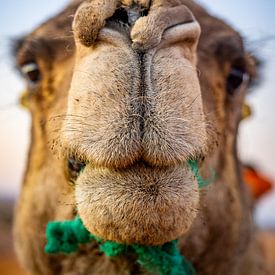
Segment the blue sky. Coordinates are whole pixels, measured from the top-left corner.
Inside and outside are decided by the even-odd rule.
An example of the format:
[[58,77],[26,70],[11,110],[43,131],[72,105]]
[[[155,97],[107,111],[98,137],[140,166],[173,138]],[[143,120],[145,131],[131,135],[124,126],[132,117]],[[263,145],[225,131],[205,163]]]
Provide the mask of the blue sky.
[[[268,175],[275,179],[275,129],[274,125],[275,117],[275,83],[274,79],[275,73],[275,39],[266,41],[264,39],[271,36],[275,37],[275,0],[269,0],[233,0],[229,1],[221,0],[199,0],[206,7],[215,15],[226,20],[244,35],[247,47],[252,51],[257,53],[264,61],[263,78],[261,85],[246,99],[251,105],[254,111],[254,116],[242,124],[239,139],[239,146],[241,158],[255,163]],[[0,21],[0,81],[1,85],[0,120],[0,150],[1,154],[0,163],[0,194],[12,195],[17,194],[24,169],[29,138],[30,121],[28,113],[15,105],[20,93],[24,88],[24,83],[14,71],[12,65],[12,60],[9,56],[8,44],[11,38],[16,37],[28,32],[38,24],[61,9],[69,1],[61,0],[49,0],[45,1],[29,0],[25,1],[19,0],[11,0],[2,2]]]

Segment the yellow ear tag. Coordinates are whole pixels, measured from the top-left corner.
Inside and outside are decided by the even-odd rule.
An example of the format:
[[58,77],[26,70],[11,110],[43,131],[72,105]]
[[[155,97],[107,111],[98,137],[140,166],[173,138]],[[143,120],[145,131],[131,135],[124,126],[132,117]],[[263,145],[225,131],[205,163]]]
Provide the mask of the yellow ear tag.
[[20,105],[25,108],[29,109],[29,95],[30,95],[28,90],[24,90],[21,94],[19,100]]
[[252,114],[252,110],[249,104],[248,103],[244,103],[242,109],[242,120],[243,120],[251,116]]

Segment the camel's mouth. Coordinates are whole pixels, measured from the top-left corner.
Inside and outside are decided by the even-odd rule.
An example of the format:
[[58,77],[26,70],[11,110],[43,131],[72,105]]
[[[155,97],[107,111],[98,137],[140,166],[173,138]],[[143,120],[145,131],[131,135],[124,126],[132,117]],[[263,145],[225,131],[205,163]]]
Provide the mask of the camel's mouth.
[[159,245],[177,238],[189,229],[195,217],[198,204],[198,186],[191,171],[187,165],[183,164],[176,165],[172,167],[159,168],[146,166],[144,163],[138,163],[126,169],[95,168],[91,165],[87,165],[79,177],[76,182],[76,201],[79,214],[85,225],[90,232],[104,239],[129,244]]

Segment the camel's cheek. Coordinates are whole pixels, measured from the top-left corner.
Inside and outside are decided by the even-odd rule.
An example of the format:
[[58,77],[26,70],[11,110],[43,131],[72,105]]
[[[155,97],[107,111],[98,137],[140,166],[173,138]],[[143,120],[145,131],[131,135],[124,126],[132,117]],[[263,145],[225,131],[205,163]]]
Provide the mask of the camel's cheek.
[[149,168],[140,164],[124,170],[110,170],[106,168],[95,168],[91,166],[87,166],[84,171],[76,182],[76,200],[78,212],[88,230],[94,234],[104,239],[130,244],[134,243],[146,245],[158,245],[177,238],[181,235],[188,231],[196,215],[198,206],[199,198],[198,186],[190,170],[184,166],[179,166],[163,169]]

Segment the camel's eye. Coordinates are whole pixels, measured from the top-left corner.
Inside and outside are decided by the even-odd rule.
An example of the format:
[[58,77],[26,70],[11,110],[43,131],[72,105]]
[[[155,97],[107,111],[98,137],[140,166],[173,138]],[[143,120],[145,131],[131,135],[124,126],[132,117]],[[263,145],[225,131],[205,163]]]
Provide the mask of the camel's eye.
[[75,181],[79,175],[82,170],[84,169],[85,165],[85,163],[80,161],[73,157],[70,157],[67,162],[68,171],[70,180],[73,181]]
[[238,90],[238,89],[243,83],[247,81],[249,77],[248,76],[247,71],[246,73],[245,69],[236,67],[233,66],[230,71],[227,77],[226,89],[229,94],[234,94],[234,92]]
[[37,85],[41,78],[40,70],[39,69],[38,65],[34,62],[29,62],[31,63],[27,63],[21,66],[21,71],[23,75],[26,79],[28,83],[31,87],[33,87]]

